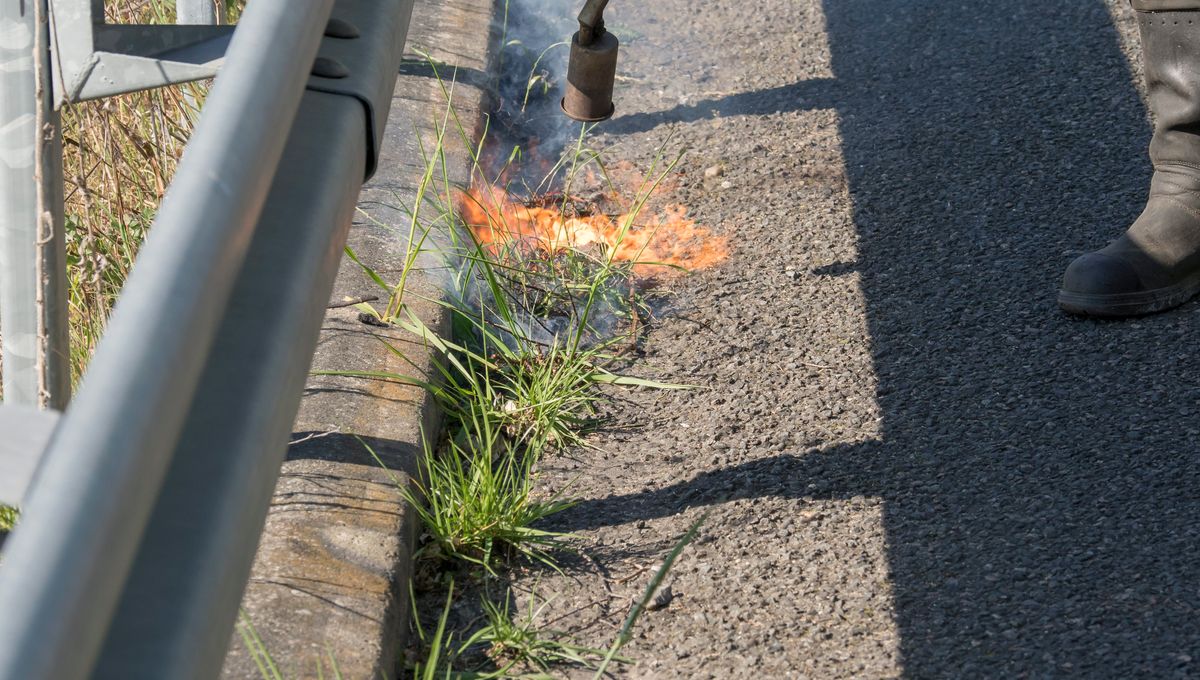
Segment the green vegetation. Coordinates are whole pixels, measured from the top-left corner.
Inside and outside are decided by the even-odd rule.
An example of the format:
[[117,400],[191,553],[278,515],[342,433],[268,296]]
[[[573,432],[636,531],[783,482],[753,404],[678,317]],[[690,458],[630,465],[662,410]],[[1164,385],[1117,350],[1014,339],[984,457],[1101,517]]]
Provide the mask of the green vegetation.
[[[478,584],[503,584],[502,571],[517,558],[557,568],[554,552],[572,549],[571,536],[539,528],[539,522],[574,505],[569,498],[537,494],[538,464],[547,456],[587,444],[586,435],[601,424],[597,417],[609,386],[675,389],[687,387],[622,376],[614,367],[622,351],[635,343],[643,295],[633,285],[633,263],[614,255],[655,188],[675,167],[660,155],[621,219],[616,246],[601,243],[583,251],[532,246],[517,240],[482,239],[462,213],[484,214],[494,231],[516,233],[505,209],[489,204],[490,197],[514,194],[522,153],[515,148],[501,168],[487,167],[484,150],[489,140],[472,141],[448,104],[431,148],[422,148],[425,169],[412,205],[402,208],[408,217],[405,267],[392,282],[348,251],[348,255],[383,292],[386,303],[357,305],[373,323],[397,326],[418,338],[440,359],[435,380],[380,372],[331,372],[327,374],[402,381],[430,390],[445,414],[446,428],[440,439],[426,442],[418,464],[419,480],[396,482],[424,523],[419,558],[431,561],[452,584],[455,572]],[[425,653],[410,662],[416,678],[508,677],[511,672],[536,672],[532,677],[545,677],[555,665],[567,664],[604,671],[618,656],[646,602],[639,605],[608,652],[576,645],[559,634],[538,629],[545,602],[514,617],[511,592],[502,585],[500,598],[484,597],[480,605],[485,624],[468,635],[447,629],[454,593],[451,585],[440,620],[429,636],[415,615],[415,629]],[[608,179],[599,155],[585,147],[586,127],[574,145],[533,188],[521,181],[525,191],[543,191],[536,207],[556,211],[562,220],[582,211],[570,188],[585,171]],[[442,258],[451,277],[448,300],[439,300],[451,316],[452,336],[440,337],[407,307],[411,272],[431,255]],[[466,186],[451,180],[453,163],[447,153],[448,139],[456,137],[473,161]],[[696,525],[672,552],[646,593],[651,599],[675,558],[696,532]]]
[[17,522],[19,515],[19,511],[15,508],[5,505],[0,505],[0,533],[4,533],[11,532]]
[[[421,553],[428,557],[457,558],[491,569],[502,547],[548,563],[547,548],[559,545],[561,536],[532,528],[532,524],[571,505],[562,499],[533,500],[532,485],[538,460],[552,451],[583,445],[586,433],[596,426],[597,406],[604,398],[599,386],[618,385],[667,389],[683,387],[618,375],[609,368],[614,344],[630,342],[631,326],[612,332],[594,323],[608,297],[613,279],[629,280],[630,263],[614,259],[615,248],[602,247],[596,254],[550,252],[515,242],[481,243],[474,231],[459,219],[458,204],[474,195],[508,194],[496,181],[512,173],[509,164],[490,175],[481,162],[485,140],[476,144],[466,133],[450,105],[438,125],[433,149],[422,149],[426,168],[415,192],[415,205],[407,208],[409,249],[398,281],[390,283],[349,251],[369,279],[385,291],[388,301],[381,309],[362,302],[358,308],[378,323],[391,324],[413,333],[441,358],[437,382],[381,373],[332,373],[399,380],[431,389],[447,416],[447,435],[436,445],[428,445],[420,463],[422,478],[412,500],[420,499],[428,542]],[[453,338],[438,337],[404,305],[408,276],[425,251],[447,259],[454,277],[446,306],[452,318]],[[569,186],[589,164],[600,165],[599,155],[584,148],[582,133],[577,146],[550,169],[562,177],[542,180],[544,185]],[[477,191],[453,184],[446,147],[447,131],[456,132],[473,160],[470,183]],[[553,334],[537,311],[546,311],[545,301],[532,305],[522,303],[547,290],[567,290]],[[634,210],[626,216],[621,236],[628,230],[655,186],[675,165],[670,162],[653,183],[639,189]],[[484,207],[497,230],[515,232],[517,225],[503,224],[506,214]],[[589,267],[563,268],[564,258],[588,259]],[[557,202],[559,211],[570,210],[569,199]],[[565,271],[581,276],[575,280],[562,280]]]
[[413,664],[413,677],[418,680],[435,680],[439,678],[458,678],[452,667],[456,654],[452,639],[452,633],[447,631],[447,624],[454,598],[454,585],[452,579],[447,589],[446,604],[442,611],[432,636],[428,638],[421,624],[420,617],[414,606],[412,618],[419,641],[428,651],[423,660]]
[[475,645],[485,645],[488,658],[503,667],[496,673],[501,674],[516,668],[534,668],[543,673],[550,671],[554,664],[572,664],[590,668],[606,655],[604,651],[571,644],[557,639],[562,635],[537,628],[538,620],[550,604],[549,599],[536,606],[535,598],[531,598],[526,612],[518,618],[513,613],[511,592],[506,591],[501,603],[497,603],[485,598],[480,601],[486,623],[463,642],[460,650],[465,650]]
[[598,680],[602,678],[608,666],[615,660],[620,660],[617,655],[621,648],[632,639],[632,632],[639,618],[653,600],[668,574],[685,547],[696,537],[707,518],[707,512],[695,521],[668,554],[662,564],[648,584],[641,598],[630,611],[616,639],[596,671],[594,678]]
[[[621,649],[632,639],[634,627],[655,597],[676,561],[688,544],[695,539],[707,517],[707,513],[695,521],[669,552],[628,615],[609,649],[605,651],[565,642],[562,634],[539,629],[537,622],[551,602],[535,603],[537,598],[531,598],[526,613],[518,619],[513,615],[511,591],[507,590],[499,602],[486,598],[481,601],[484,621],[482,626],[460,643],[455,643],[455,634],[447,628],[454,597],[454,584],[452,578],[447,589],[446,600],[432,635],[426,635],[414,603],[412,615],[417,639],[426,651],[425,658],[412,664],[413,677],[420,680],[446,679],[537,678],[553,678],[552,669],[563,664],[594,670],[593,680],[602,679],[613,662],[632,663],[631,659],[619,655]],[[471,650],[481,648],[494,670],[486,670],[466,662]],[[474,670],[462,670],[463,665]]]

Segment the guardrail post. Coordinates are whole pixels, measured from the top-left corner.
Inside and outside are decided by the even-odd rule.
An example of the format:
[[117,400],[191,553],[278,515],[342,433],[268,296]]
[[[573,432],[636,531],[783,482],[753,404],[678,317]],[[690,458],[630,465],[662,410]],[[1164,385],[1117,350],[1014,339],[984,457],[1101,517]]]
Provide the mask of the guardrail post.
[[62,170],[60,122],[51,97],[46,0],[0,3],[0,234],[0,331],[3,359],[3,389],[5,403],[63,409],[69,395],[70,382],[65,261],[62,210]]
[[[223,22],[224,14],[224,0],[176,0],[176,24],[181,25],[199,24],[204,25],[216,25]],[[191,91],[184,90],[184,99],[193,110],[199,111],[201,106]]]
[[224,0],[176,0],[176,6],[177,24],[193,24],[214,25],[221,23],[221,19],[224,13]]

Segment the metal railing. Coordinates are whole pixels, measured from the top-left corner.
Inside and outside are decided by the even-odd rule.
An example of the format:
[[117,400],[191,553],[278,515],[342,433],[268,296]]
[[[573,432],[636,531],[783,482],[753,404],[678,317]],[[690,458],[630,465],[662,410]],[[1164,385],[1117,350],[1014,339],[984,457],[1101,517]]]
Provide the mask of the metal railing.
[[[21,523],[5,544],[0,571],[0,679],[149,678],[212,678],[219,672],[284,453],[359,190],[374,165],[403,47],[413,0],[251,0],[231,37],[214,87],[78,393],[57,423],[22,505]],[[150,53],[142,43],[110,60],[128,65],[133,83],[88,84],[93,76],[59,79],[65,97],[150,84],[171,70],[146,71],[147,60],[167,63],[181,51]],[[66,5],[95,17],[94,0],[25,2],[50,12],[49,33],[63,29]],[[162,43],[210,46],[216,34],[180,34]],[[10,392],[5,363],[5,395],[29,403],[27,392]],[[22,256],[46,246],[45,232],[38,240]],[[11,326],[0,326],[7,345]],[[44,377],[45,352],[36,369]],[[43,71],[39,89],[51,80]]]

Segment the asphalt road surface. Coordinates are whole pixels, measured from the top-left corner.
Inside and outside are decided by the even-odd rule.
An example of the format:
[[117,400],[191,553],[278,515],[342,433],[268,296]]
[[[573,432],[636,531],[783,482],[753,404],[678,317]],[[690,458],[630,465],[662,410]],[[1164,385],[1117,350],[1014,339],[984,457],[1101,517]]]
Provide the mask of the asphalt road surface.
[[1145,152],[1151,129],[1139,89],[1132,13],[1122,1],[1003,2],[888,0],[768,0],[758,1],[611,3],[608,25],[623,38],[615,119],[601,126],[598,141],[612,158],[645,164],[661,146],[688,148],[675,196],[697,219],[734,239],[729,261],[677,283],[674,311],[655,322],[634,373],[709,386],[686,392],[636,391],[613,408],[614,422],[626,427],[546,472],[545,481],[585,500],[553,525],[582,535],[588,557],[563,576],[538,571],[516,579],[519,587],[554,599],[552,624],[605,647],[666,550],[704,510],[712,511],[703,535],[675,568],[669,605],[644,617],[621,675],[666,678],[1200,677],[1200,304],[1145,319],[1113,323],[1069,319],[1054,305],[1058,281],[1069,260],[1112,239],[1139,213],[1151,171]]

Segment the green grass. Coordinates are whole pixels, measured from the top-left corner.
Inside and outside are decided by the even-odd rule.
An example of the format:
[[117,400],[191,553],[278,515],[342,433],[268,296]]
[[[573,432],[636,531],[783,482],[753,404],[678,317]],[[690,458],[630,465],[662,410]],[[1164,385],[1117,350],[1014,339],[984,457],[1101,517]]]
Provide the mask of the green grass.
[[427,445],[418,462],[420,479],[413,482],[415,489],[395,478],[398,488],[422,521],[426,538],[416,557],[420,559],[455,560],[480,566],[493,573],[497,562],[514,553],[553,566],[551,551],[562,547],[567,535],[534,528],[535,523],[572,505],[570,501],[553,498],[538,501],[533,494],[533,479],[529,469],[533,459],[510,444],[499,444],[494,449],[465,448],[451,440],[447,451],[434,451]]
[[19,511],[13,507],[5,505],[0,505],[0,532],[6,533],[12,531],[18,521],[19,515]]
[[[538,627],[538,620],[551,603],[549,599],[537,605],[535,595],[531,595],[525,614],[518,615],[512,611],[512,591],[506,591],[502,600],[495,602],[485,597],[481,601],[485,624],[464,641],[459,651],[460,655],[472,646],[485,644],[487,656],[501,668],[493,673],[498,677],[514,669],[533,668],[548,674],[554,666],[568,664],[593,669],[605,655],[605,651],[575,644],[562,640],[562,634],[547,631]],[[617,658],[618,661],[628,662],[628,659]]]
[[688,544],[694,540],[707,518],[707,512],[693,523],[668,554],[645,589],[641,598],[637,601],[625,620],[616,638],[596,670],[593,680],[601,680],[611,662],[621,660],[617,653],[632,639],[634,628],[637,622],[659,590],[676,561]]
[[446,603],[443,608],[436,626],[431,635],[427,635],[420,622],[420,617],[415,607],[415,599],[410,597],[410,601],[413,605],[412,620],[419,641],[427,650],[424,660],[413,663],[413,677],[417,680],[430,680],[459,678],[464,676],[454,671],[453,663],[457,656],[457,650],[453,643],[453,632],[447,630],[447,624],[452,606],[454,594],[454,584],[452,579],[447,590]]
[[[359,303],[358,311],[413,334],[435,357],[436,376],[416,377],[380,371],[332,371],[324,374],[400,381],[430,390],[445,415],[445,434],[425,444],[418,461],[418,478],[410,484],[397,478],[397,485],[420,517],[424,530],[418,557],[436,561],[445,574],[465,569],[472,579],[493,580],[514,558],[558,568],[554,553],[571,547],[572,536],[539,528],[542,521],[574,505],[568,497],[538,495],[536,470],[546,457],[587,444],[587,435],[601,424],[597,417],[607,396],[604,387],[672,389],[689,387],[624,376],[613,369],[618,354],[633,341],[642,300],[633,283],[633,263],[615,259],[616,247],[550,253],[535,248],[493,247],[480,243],[461,218],[460,207],[473,199],[466,187],[451,180],[453,160],[447,149],[457,143],[472,160],[468,185],[488,191],[514,191],[505,178],[520,174],[484,164],[487,129],[479,141],[469,137],[452,104],[454,83],[444,81],[431,61],[448,103],[437,121],[431,145],[420,147],[424,168],[411,203],[399,205],[408,222],[396,231],[408,244],[402,271],[392,280],[347,250],[347,255],[382,292],[383,303]],[[505,677],[516,668],[535,669],[537,678],[562,663],[600,669],[618,660],[624,636],[607,652],[580,647],[538,628],[538,619],[547,602],[520,615],[512,611],[511,596],[482,602],[484,625],[466,638],[446,629],[454,594],[452,585],[440,618],[429,636],[414,615],[417,634],[426,650],[424,660],[412,667],[416,678]],[[445,306],[453,330],[447,338],[434,332],[409,308],[411,275],[431,253],[441,258],[451,278],[447,299],[434,301]],[[589,168],[608,179],[600,155],[585,146],[588,128],[582,126],[577,141],[529,191],[544,192],[559,186],[561,199],[545,205],[563,214],[578,209],[570,189]],[[637,188],[619,228],[623,239],[659,184],[677,165],[660,150],[644,183]],[[484,645],[498,670],[462,670],[465,654]],[[647,595],[651,597],[671,563],[694,534],[694,529],[670,556]],[[519,148],[508,155],[510,164],[524,159]],[[400,350],[381,338],[391,351],[407,361]],[[636,621],[635,615],[621,632],[625,637]]]
[[[501,678],[554,678],[552,670],[566,665],[587,668],[597,668],[606,654],[605,650],[590,648],[564,640],[563,634],[548,631],[538,626],[538,620],[552,602],[547,600],[538,605],[536,595],[531,596],[527,610],[522,614],[513,611],[512,592],[506,589],[503,597],[494,601],[487,597],[480,599],[483,624],[461,642],[447,624],[455,600],[453,580],[448,587],[445,601],[433,632],[426,634],[414,603],[413,620],[418,642],[425,651],[423,659],[412,664],[413,677],[424,680],[443,678],[483,680]],[[614,656],[613,661],[626,663],[631,660]]]
[[[421,478],[413,495],[427,535],[422,556],[464,561],[493,570],[499,558],[516,554],[548,564],[565,537],[534,528],[539,521],[572,505],[562,498],[538,499],[534,491],[537,465],[545,455],[585,444],[586,434],[596,427],[598,407],[605,398],[600,386],[613,385],[666,388],[683,387],[618,375],[609,369],[612,345],[628,339],[610,334],[593,323],[598,314],[608,314],[614,280],[629,280],[628,263],[614,261],[610,252],[554,254],[490,249],[479,243],[457,216],[464,188],[450,181],[449,139],[458,139],[472,160],[471,184],[493,186],[481,160],[485,141],[470,140],[450,103],[435,125],[433,145],[420,147],[425,165],[412,204],[400,206],[409,219],[399,235],[409,244],[399,277],[391,282],[348,249],[347,254],[385,294],[385,304],[359,304],[359,311],[413,333],[439,358],[436,380],[379,372],[330,372],[326,374],[400,380],[431,390],[446,415],[447,436],[427,445],[419,463]],[[439,337],[406,307],[409,278],[423,255],[432,252],[444,259],[453,278],[446,306],[454,328],[450,337]],[[578,142],[551,170],[564,176],[546,183],[566,186],[591,163],[599,163],[599,155],[584,148],[582,132]],[[557,331],[547,336],[544,322],[551,308],[561,310]],[[653,186],[641,188],[634,204],[643,205]],[[449,103],[453,101],[453,85],[440,81]],[[619,298],[630,299],[626,289]]]

